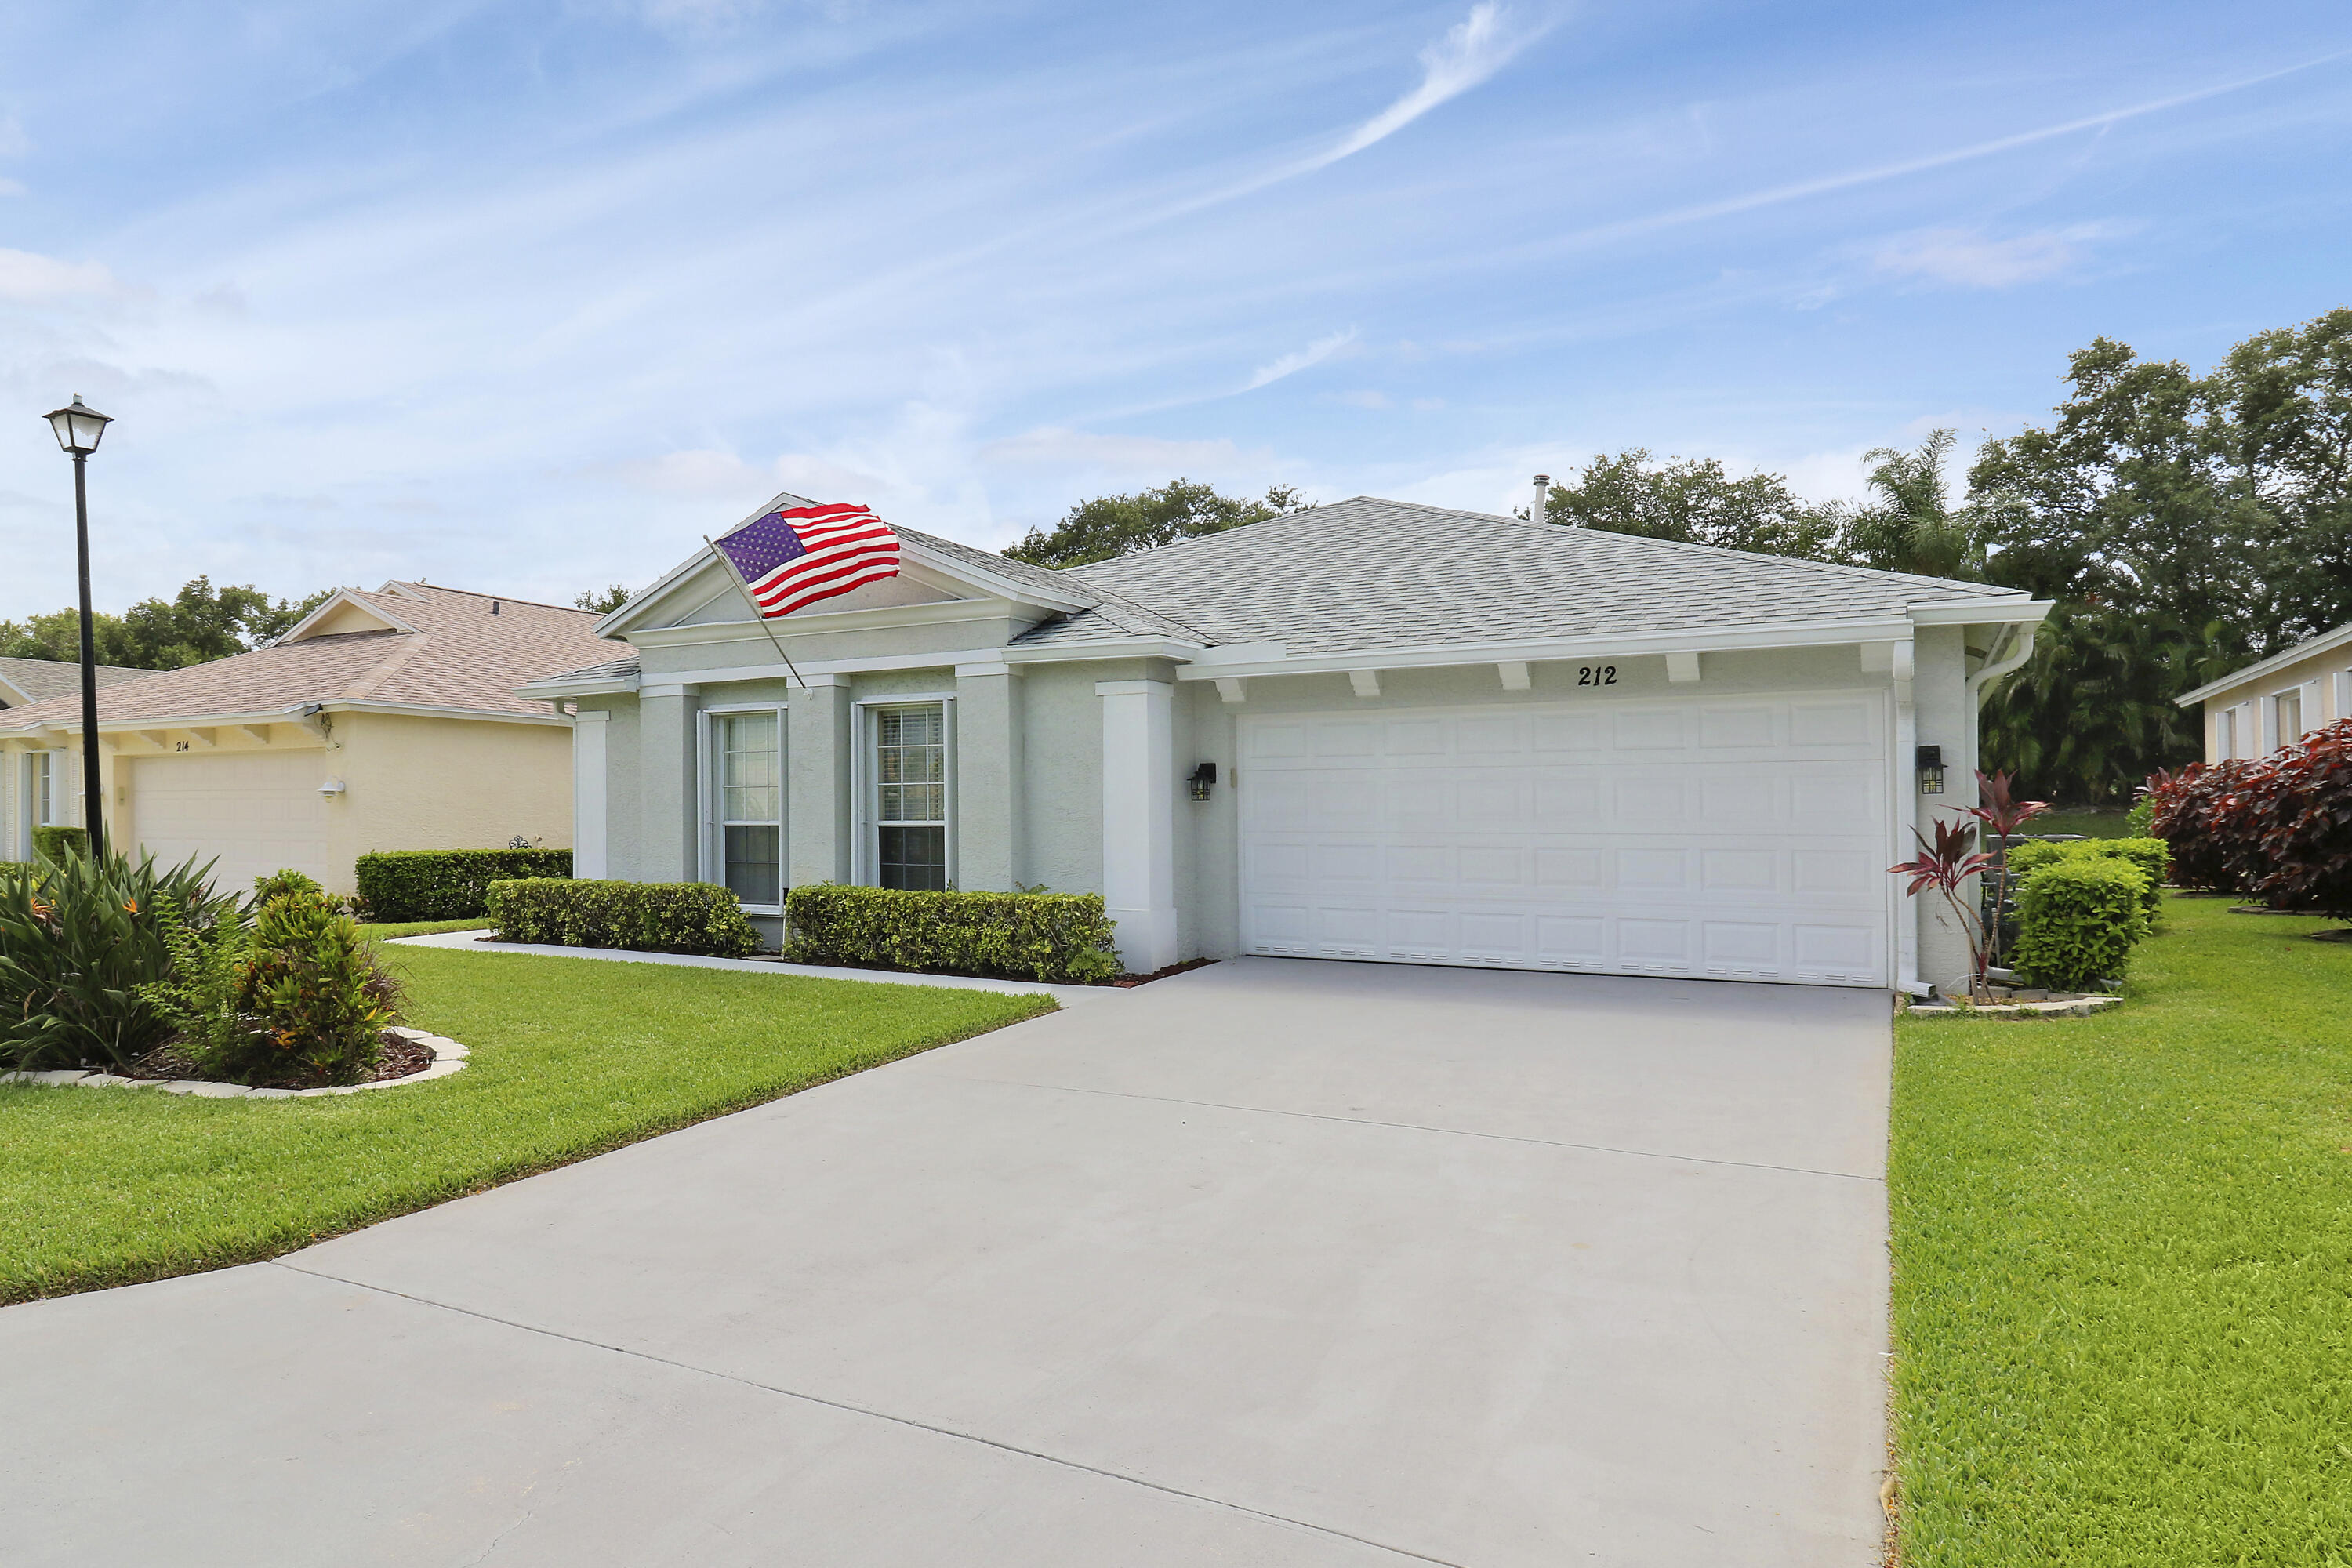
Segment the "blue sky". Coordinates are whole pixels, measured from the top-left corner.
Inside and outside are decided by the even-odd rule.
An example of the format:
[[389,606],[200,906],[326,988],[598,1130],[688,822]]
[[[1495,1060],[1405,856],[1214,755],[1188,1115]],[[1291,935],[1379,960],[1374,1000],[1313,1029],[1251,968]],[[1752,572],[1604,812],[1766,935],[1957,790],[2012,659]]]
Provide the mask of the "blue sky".
[[1186,476],[1251,492],[1285,481],[1325,500],[1364,492],[1497,511],[1522,499],[1528,474],[1631,445],[1779,469],[1817,500],[1857,491],[1861,451],[1953,424],[1969,442],[2043,415],[2070,352],[2102,333],[2201,367],[2242,336],[2352,301],[2352,15],[2339,4],[1823,5],[789,5],[744,0],[307,4],[16,5],[0,24],[0,617],[56,607],[72,597],[69,468],[35,416],[77,391],[121,420],[92,466],[100,603],[115,607],[202,573],[283,593],[402,576],[565,602],[579,588],[648,581],[777,489],[873,504],[890,519],[986,546],[1004,543],[1087,496]]

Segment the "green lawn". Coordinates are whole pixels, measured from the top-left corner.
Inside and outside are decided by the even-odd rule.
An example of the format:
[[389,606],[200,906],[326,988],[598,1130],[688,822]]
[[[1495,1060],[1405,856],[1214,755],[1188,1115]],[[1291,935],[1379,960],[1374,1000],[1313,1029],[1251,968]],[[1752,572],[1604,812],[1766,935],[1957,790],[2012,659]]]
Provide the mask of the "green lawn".
[[1903,1021],[1898,1026],[1891,1171],[1895,1265],[1895,1399],[1905,1563],[1916,1568],[2352,1563],[2352,944],[2302,940],[2326,921],[2230,915],[2222,900],[2171,900],[2161,933],[2142,950],[2125,1007],[2090,1019],[2032,1023]]
[[409,1022],[467,1044],[471,1066],[448,1079],[349,1096],[273,1101],[205,1100],[141,1090],[0,1085],[0,1302],[149,1279],[259,1258],[1051,1010],[1046,997],[589,960],[395,947],[385,951],[410,984]]
[[364,935],[379,941],[403,937],[465,931],[488,931],[492,923],[486,918],[469,920],[362,924],[360,928]]
[[2078,835],[2096,838],[2114,838],[2132,836],[2125,810],[2065,809],[2053,811],[2031,819],[2021,831],[2030,835]]

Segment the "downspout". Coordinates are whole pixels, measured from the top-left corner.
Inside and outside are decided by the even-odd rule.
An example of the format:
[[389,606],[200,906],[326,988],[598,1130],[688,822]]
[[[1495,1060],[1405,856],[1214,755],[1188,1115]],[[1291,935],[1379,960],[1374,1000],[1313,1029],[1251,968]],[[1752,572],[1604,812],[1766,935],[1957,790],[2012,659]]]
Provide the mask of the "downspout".
[[[1917,732],[1914,689],[1916,668],[1914,640],[1906,638],[1892,646],[1891,668],[1895,703],[1895,754],[1893,760],[1895,791],[1898,852],[1907,855],[1913,852],[1917,825],[1916,794],[1913,765]],[[1931,990],[1918,977],[1918,914],[1916,900],[1906,900],[1900,907],[1904,915],[1898,921],[1898,989],[1913,996],[1926,996]]]
[[[2021,638],[2020,623],[2011,623],[2003,627],[2003,642],[1996,644],[1995,653],[1977,673],[1968,679],[1966,685],[1971,735],[1971,755],[1980,765],[1979,730],[1980,707],[1987,686],[2021,667],[2032,656],[2034,646],[2036,625],[2023,626]],[[2012,642],[2016,645],[2013,650],[2004,654],[1998,650]]]

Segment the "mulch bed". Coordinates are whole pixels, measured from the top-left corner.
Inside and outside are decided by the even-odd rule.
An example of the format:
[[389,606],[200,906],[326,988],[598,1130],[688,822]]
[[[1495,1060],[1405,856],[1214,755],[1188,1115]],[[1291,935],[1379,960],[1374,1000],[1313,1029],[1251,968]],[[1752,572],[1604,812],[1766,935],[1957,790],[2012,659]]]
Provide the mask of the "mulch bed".
[[[388,1031],[380,1036],[380,1055],[375,1069],[360,1081],[377,1082],[409,1077],[431,1068],[435,1060],[432,1046]],[[174,1080],[203,1080],[205,1075],[173,1043],[167,1043],[130,1065],[105,1069],[118,1076],[131,1079]],[[258,1084],[253,1087],[296,1089],[322,1087],[309,1079],[287,1079]]]
[[1218,961],[1203,957],[1187,961],[1144,974],[1124,974],[1110,983],[1114,988],[1130,988],[1206,966]]

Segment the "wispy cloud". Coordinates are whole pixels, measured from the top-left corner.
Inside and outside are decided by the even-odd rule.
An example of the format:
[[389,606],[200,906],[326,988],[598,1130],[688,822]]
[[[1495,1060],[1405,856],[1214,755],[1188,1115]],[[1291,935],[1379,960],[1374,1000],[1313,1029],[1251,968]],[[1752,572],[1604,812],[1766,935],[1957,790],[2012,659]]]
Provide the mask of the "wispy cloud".
[[2352,57],[2352,50],[2336,50],[2276,69],[1920,156],[1773,186],[1727,198],[1681,206],[1635,218],[1582,228],[1525,249],[1552,251],[1647,234],[1927,173],[2029,147],[2087,131],[2103,131],[2118,124],[2268,84]]
[[1512,31],[1506,11],[1492,0],[1481,0],[1465,19],[1420,53],[1424,74],[1421,83],[1328,150],[1302,163],[1295,172],[1303,173],[1328,166],[1382,141],[1435,108],[1489,79],[1540,30]]
[[2088,257],[2087,243],[2117,233],[2119,225],[2089,223],[1998,238],[1969,228],[1941,227],[1897,237],[1879,246],[1872,258],[1877,271],[1890,276],[1965,288],[2001,289],[2057,277],[2074,269]]
[[1357,327],[1351,327],[1314,341],[1304,348],[1283,355],[1255,371],[1243,390],[1255,391],[1323,362],[1355,342],[1359,334]]

